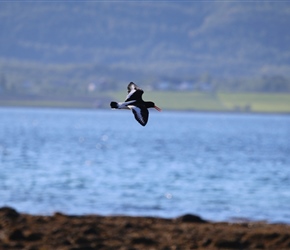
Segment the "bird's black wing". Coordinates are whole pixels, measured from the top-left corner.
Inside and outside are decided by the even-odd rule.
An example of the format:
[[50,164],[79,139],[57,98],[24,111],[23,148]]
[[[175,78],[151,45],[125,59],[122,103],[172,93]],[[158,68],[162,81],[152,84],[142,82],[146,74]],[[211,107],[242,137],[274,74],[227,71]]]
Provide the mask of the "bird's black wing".
[[127,96],[125,102],[135,100],[138,102],[142,101],[142,97],[143,93],[144,93],[142,89],[138,89],[136,90],[132,90]]
[[137,102],[142,101],[142,96],[144,92],[143,90],[138,87],[135,83],[131,82],[130,82],[127,87],[128,93],[127,97],[126,98],[125,102],[127,101],[136,100]]
[[144,106],[130,106],[131,109],[133,113],[136,120],[143,126],[145,126],[146,125],[148,121],[149,115],[148,109]]

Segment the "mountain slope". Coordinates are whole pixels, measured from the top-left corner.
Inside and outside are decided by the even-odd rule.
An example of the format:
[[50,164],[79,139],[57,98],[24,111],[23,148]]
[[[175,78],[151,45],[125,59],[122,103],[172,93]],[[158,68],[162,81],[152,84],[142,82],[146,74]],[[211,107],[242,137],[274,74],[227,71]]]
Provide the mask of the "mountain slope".
[[237,76],[271,74],[290,75],[290,34],[289,30],[290,18],[290,3],[280,2],[204,2],[81,2],[68,2],[0,2],[0,58],[47,63],[93,63],[102,64],[117,69],[135,70],[140,72],[174,76],[199,74],[205,72],[219,76]]

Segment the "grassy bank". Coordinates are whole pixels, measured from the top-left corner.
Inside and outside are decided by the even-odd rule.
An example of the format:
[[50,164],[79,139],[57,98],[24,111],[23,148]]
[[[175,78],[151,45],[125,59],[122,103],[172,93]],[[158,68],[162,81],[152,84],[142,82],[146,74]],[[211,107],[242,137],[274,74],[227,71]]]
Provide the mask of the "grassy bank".
[[275,93],[270,94],[258,93],[260,94],[254,93],[239,93],[231,94],[227,93],[223,93],[218,95],[224,106],[227,110],[232,110],[238,108],[246,110],[249,109],[249,111],[258,112],[269,112],[290,113],[290,94],[273,94]]
[[[164,110],[179,110],[202,111],[225,112],[251,112],[274,113],[290,113],[290,94],[264,93],[219,93],[189,92],[174,92],[148,91],[143,94],[144,100],[151,100],[153,101]],[[49,107],[76,108],[109,108],[109,104],[111,100],[120,101],[124,101],[127,93],[123,91],[116,92],[97,93],[95,95],[76,97],[57,98],[45,97],[32,98],[22,97],[0,98],[0,106],[10,106]]]

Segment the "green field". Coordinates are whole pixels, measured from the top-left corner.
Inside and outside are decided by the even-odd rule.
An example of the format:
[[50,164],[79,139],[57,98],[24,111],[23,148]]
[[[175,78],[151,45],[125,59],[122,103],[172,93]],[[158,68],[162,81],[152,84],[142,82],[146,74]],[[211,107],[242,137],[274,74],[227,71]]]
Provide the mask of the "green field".
[[[143,100],[153,100],[157,106],[159,106],[165,110],[181,110],[204,111],[249,112],[290,113],[290,94],[279,94],[273,93],[269,94],[261,93],[218,93],[214,94],[210,93],[194,92],[146,92],[143,96]],[[107,93],[116,100],[124,100],[124,92],[119,92],[115,93]]]
[[[290,113],[290,94],[262,93],[215,93],[217,94],[200,92],[176,92],[146,91],[143,96],[143,100],[150,100],[155,102],[155,104],[164,110],[178,110],[201,111],[224,112],[250,112],[273,113]],[[110,100],[120,101],[124,101],[127,93],[121,90],[120,92],[114,92],[98,93],[95,97],[91,96],[89,97],[81,96],[83,97],[49,98],[49,97],[33,99],[25,98],[18,98],[0,99],[0,106],[18,106],[41,107],[83,108],[94,108],[98,107],[103,108],[109,108]]]

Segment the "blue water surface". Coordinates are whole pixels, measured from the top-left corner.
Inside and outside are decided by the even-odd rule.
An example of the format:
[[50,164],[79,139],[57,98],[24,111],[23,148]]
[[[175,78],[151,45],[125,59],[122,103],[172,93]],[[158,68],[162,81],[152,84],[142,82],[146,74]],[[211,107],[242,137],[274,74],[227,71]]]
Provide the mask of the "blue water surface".
[[286,115],[226,114],[182,112],[151,112],[149,121],[146,127],[139,126],[130,111],[110,110],[76,110],[54,109],[0,108],[0,206],[11,206],[19,211],[34,214],[51,214],[57,211],[69,214],[133,215],[167,217],[175,217],[187,213],[197,214],[208,220],[219,221],[231,221],[237,219],[264,220],[271,222],[279,222],[290,223],[290,117]]

